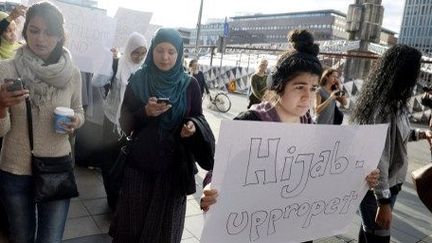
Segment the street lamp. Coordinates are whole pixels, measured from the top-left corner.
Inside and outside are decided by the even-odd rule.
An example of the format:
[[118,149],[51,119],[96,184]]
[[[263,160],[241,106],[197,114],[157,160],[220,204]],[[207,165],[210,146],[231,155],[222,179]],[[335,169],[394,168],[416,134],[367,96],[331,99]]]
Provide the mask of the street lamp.
[[199,40],[200,36],[201,24],[202,13],[203,5],[203,0],[201,0],[199,13],[198,16],[197,29],[197,33],[195,47],[196,56],[197,60],[199,58],[198,53],[199,53],[198,50]]

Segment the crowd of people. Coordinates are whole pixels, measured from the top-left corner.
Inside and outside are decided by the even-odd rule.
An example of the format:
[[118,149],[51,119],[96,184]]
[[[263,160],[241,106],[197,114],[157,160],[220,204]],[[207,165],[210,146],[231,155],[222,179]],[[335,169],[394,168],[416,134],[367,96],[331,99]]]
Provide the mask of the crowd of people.
[[[103,77],[94,74],[92,84],[103,92],[103,127],[101,148],[98,152],[102,161],[100,165],[106,191],[108,204],[114,213],[109,232],[115,242],[180,242],[185,222],[187,195],[195,193],[197,165],[207,171],[200,206],[205,213],[217,202],[218,190],[211,187],[212,171],[214,164],[215,139],[202,110],[202,95],[210,93],[203,74],[198,67],[198,59],[191,60],[186,71],[184,65],[183,40],[179,32],[170,28],[159,28],[148,45],[144,35],[135,32],[129,35],[121,54],[113,47],[113,74]],[[62,242],[71,197],[44,201],[35,201],[34,188],[34,157],[47,158],[67,157],[69,166],[73,166],[74,134],[84,124],[85,116],[82,99],[82,76],[65,45],[64,16],[55,5],[41,1],[26,8],[20,4],[9,14],[0,12],[0,104],[0,136],[3,140],[0,157],[0,202],[7,219],[9,240],[13,243],[47,242]],[[432,131],[412,129],[408,120],[407,102],[413,91],[420,69],[421,53],[414,48],[396,44],[382,55],[364,84],[351,115],[351,124],[372,124],[389,123],[384,149],[377,168],[369,173],[365,179],[370,188],[360,205],[359,211],[362,221],[358,241],[364,243],[389,242],[393,207],[407,172],[407,142],[425,139],[432,142]],[[235,120],[285,123],[290,124],[343,124],[343,114],[339,108],[347,105],[347,98],[340,80],[340,71],[333,69],[325,69],[318,58],[319,48],[308,30],[293,30],[287,39],[294,47],[281,55],[272,71],[268,73],[268,61],[264,59],[259,61],[256,73],[251,76],[248,109],[235,116]],[[18,41],[15,21],[20,16],[26,17],[22,33],[24,41]],[[59,106],[71,112],[56,128],[54,124]],[[121,169],[121,181],[112,181],[111,173],[114,168]],[[126,157],[126,163],[120,168],[117,163],[122,152]],[[111,186],[117,183],[120,187]]]

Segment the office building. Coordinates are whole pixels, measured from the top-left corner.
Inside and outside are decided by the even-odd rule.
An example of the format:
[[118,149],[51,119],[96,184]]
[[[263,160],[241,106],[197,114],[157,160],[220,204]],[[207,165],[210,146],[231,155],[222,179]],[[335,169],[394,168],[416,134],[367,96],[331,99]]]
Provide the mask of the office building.
[[416,48],[423,52],[424,55],[432,56],[432,0],[406,0],[404,10],[400,33],[399,38],[399,43],[406,44]]
[[[313,33],[316,40],[347,40],[349,35],[345,30],[346,20],[346,14],[335,10],[320,10],[318,11],[312,11],[288,13],[270,14],[259,14],[244,16],[237,16],[229,18],[229,35],[227,39],[227,44],[245,44],[268,43],[286,43],[287,39],[287,33],[294,29],[302,28],[307,29]],[[200,36],[201,45],[216,45],[219,36],[222,36],[224,31],[224,20],[218,22],[202,25]],[[395,32],[382,28],[381,31],[380,43],[386,45],[392,45],[396,43]],[[195,44],[196,30],[191,33],[191,44]]]

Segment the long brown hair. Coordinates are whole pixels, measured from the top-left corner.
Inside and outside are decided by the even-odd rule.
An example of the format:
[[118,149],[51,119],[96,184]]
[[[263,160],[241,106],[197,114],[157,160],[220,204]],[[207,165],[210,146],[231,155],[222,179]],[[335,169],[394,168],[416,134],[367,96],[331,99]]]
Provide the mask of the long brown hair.
[[51,53],[46,62],[46,64],[50,64],[57,63],[61,56],[63,52],[63,48],[65,40],[64,21],[63,16],[61,12],[57,7],[52,4],[48,2],[40,2],[34,4],[30,6],[26,13],[26,16],[22,34],[25,40],[28,42],[26,33],[29,23],[33,17],[37,16],[43,18],[47,25],[49,33],[60,38],[56,46]]
[[334,73],[335,72],[339,72],[335,69],[331,68],[327,69],[326,69],[321,76],[319,83],[320,86],[325,86],[327,83],[328,77]]

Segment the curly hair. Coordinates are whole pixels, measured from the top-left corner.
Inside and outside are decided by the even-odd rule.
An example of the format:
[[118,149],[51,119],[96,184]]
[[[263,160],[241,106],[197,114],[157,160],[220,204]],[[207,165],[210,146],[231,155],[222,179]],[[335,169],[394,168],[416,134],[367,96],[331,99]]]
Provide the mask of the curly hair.
[[422,54],[416,49],[405,45],[399,44],[388,49],[378,61],[370,73],[368,79],[364,82],[351,117],[351,121],[360,124],[373,124],[375,120],[384,120],[390,115],[396,115],[402,108],[406,107],[408,101],[411,96],[419,74]]

